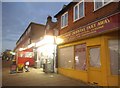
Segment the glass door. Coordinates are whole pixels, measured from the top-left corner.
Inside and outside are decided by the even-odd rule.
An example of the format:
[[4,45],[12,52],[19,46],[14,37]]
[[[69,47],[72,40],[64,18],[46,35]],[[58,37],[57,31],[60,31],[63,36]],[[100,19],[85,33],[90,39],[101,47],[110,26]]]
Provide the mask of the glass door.
[[98,85],[100,85],[101,81],[101,52],[100,48],[101,50],[100,46],[90,46],[92,47],[88,47],[88,55],[89,53],[88,64],[89,64],[88,67],[88,81],[93,84]]

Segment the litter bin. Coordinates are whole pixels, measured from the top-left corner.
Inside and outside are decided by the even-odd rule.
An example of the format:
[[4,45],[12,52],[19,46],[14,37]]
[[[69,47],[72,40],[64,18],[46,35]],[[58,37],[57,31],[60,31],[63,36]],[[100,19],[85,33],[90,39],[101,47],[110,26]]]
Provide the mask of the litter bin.
[[17,66],[13,64],[12,66],[11,64],[10,70],[10,74],[12,74],[16,73]]
[[23,71],[24,64],[18,64],[17,68],[17,72],[20,73],[24,72]]
[[45,64],[43,64],[43,72],[45,72]]

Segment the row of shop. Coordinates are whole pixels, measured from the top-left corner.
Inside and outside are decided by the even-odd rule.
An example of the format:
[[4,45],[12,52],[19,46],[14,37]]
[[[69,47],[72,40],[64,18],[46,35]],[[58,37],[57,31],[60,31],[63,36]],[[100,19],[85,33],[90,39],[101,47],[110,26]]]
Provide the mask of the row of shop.
[[16,54],[16,58],[17,58],[16,60],[17,64],[23,64],[28,61],[30,62],[30,66],[33,67],[37,68],[41,68],[44,70],[42,71],[49,72],[56,72],[56,67],[55,69],[56,65],[56,44],[54,44],[54,42],[45,43],[44,41],[46,41],[46,39],[51,40],[53,39],[54,41],[54,37],[52,36],[45,36],[43,40],[43,41],[38,42],[35,44],[30,44],[34,46],[32,46],[28,48],[20,48],[20,49]]
[[[73,30],[67,32],[63,34],[54,35],[54,32],[52,35],[46,34],[40,41],[32,43],[28,46],[24,48],[20,48],[16,55],[16,58],[17,64],[23,63],[26,61],[30,61],[30,65],[36,68],[41,68],[46,72],[53,72],[65,75],[66,76],[76,79],[81,80],[87,83],[91,83],[95,85],[106,86],[118,86],[118,84],[119,80],[118,80],[120,72],[119,65],[118,63],[120,59],[119,58],[120,51],[119,48],[119,37],[118,35],[120,27],[119,24],[120,23],[118,18],[120,17],[120,12],[117,12],[102,18],[96,21],[94,21],[90,23]],[[47,30],[47,25],[46,28]]]

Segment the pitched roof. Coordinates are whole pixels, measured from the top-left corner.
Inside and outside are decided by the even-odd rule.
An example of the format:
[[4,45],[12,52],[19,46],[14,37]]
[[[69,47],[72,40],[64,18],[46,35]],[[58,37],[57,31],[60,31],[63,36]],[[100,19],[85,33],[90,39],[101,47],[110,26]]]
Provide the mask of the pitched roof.
[[65,8],[61,8],[63,9],[57,13],[54,17],[57,18],[57,16],[62,14],[69,9],[69,8],[79,2],[71,2],[67,5],[63,7]]

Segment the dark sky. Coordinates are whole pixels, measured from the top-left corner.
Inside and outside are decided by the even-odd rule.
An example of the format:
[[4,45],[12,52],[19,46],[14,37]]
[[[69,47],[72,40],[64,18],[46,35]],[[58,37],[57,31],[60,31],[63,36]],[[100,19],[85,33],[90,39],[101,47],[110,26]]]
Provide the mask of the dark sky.
[[[2,2],[2,50],[4,51],[6,49],[14,49],[16,41],[18,40],[21,35],[25,30],[29,24],[31,22],[35,22],[41,24],[45,24],[46,20],[46,17],[49,15],[54,16],[57,12],[61,10],[64,4],[68,4],[70,2]],[[56,21],[55,17],[53,20],[54,21]]]

